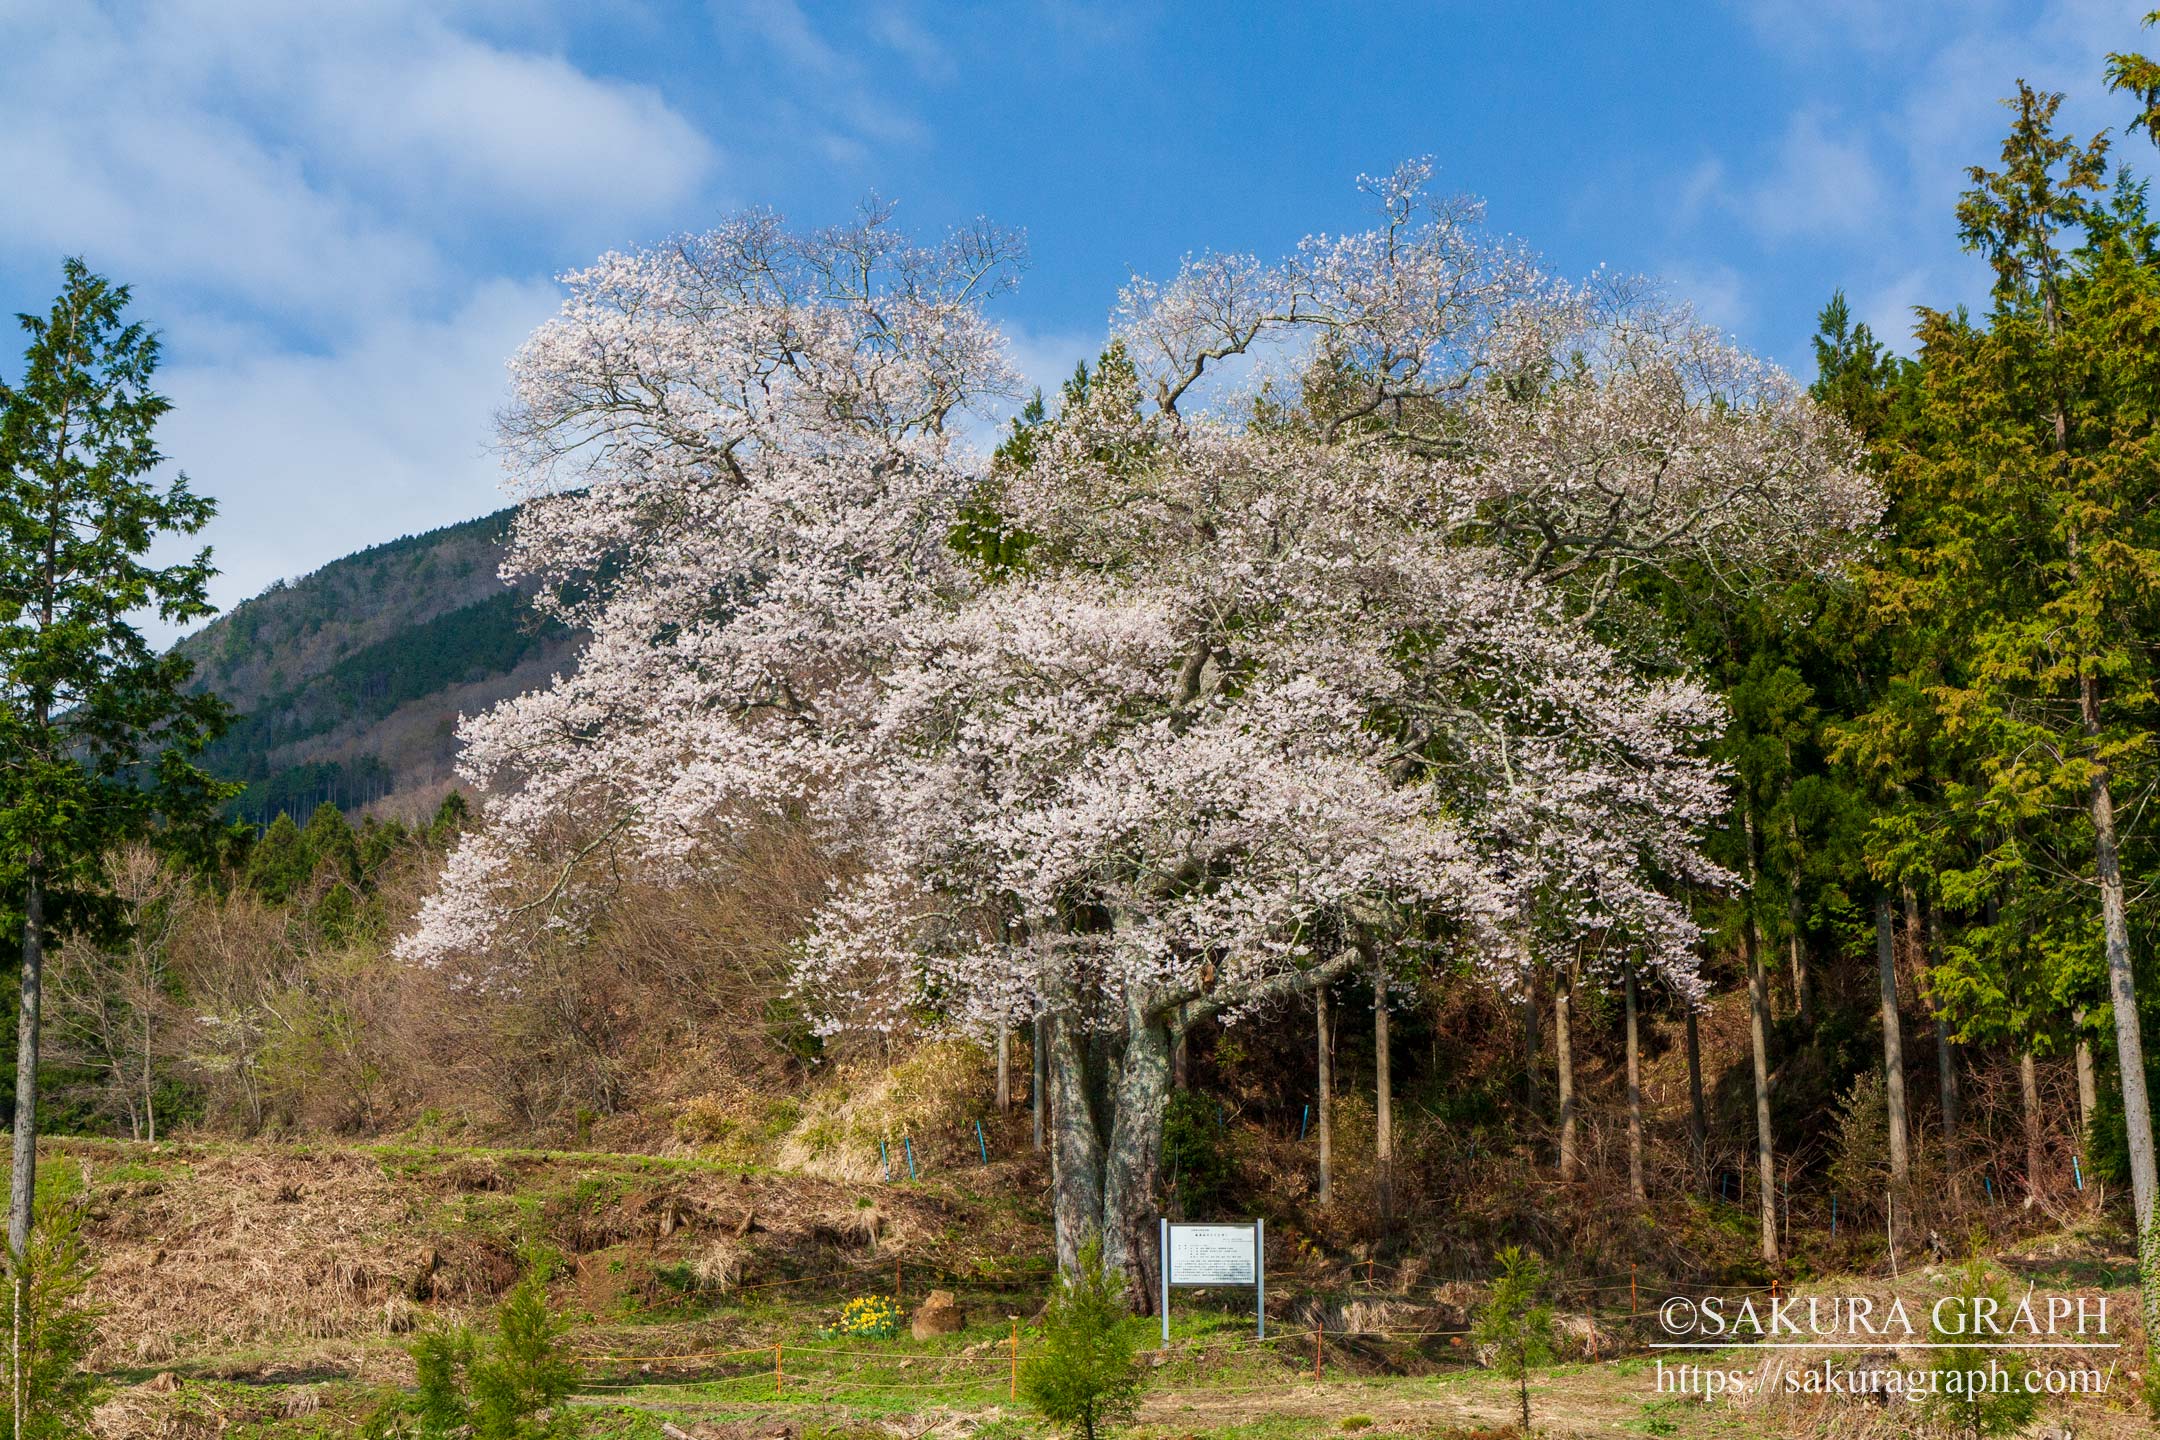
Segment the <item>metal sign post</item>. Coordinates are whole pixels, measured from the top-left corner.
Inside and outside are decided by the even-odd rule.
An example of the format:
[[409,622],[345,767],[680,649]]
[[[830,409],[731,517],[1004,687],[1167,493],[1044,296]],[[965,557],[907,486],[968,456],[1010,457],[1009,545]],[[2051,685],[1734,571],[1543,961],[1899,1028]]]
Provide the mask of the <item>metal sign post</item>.
[[1176,1224],[1165,1218],[1160,1221],[1160,1250],[1162,1334],[1164,1348],[1168,1347],[1170,1295],[1173,1286],[1195,1287],[1252,1286],[1255,1290],[1257,1338],[1265,1339],[1264,1220],[1233,1224]]

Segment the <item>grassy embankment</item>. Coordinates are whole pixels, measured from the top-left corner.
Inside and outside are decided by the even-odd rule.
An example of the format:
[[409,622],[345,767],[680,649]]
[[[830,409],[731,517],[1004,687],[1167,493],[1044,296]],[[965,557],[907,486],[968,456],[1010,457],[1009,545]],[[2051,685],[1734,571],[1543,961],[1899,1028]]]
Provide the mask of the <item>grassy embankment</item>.
[[[1039,1175],[1022,1159],[918,1185],[857,1184],[697,1158],[411,1146],[138,1145],[65,1140],[48,1163],[75,1167],[85,1183],[88,1231],[102,1266],[93,1294],[106,1313],[98,1364],[115,1387],[99,1419],[105,1439],[319,1440],[355,1434],[383,1398],[412,1380],[406,1346],[421,1327],[484,1318],[535,1246],[558,1255],[553,1302],[569,1316],[585,1382],[576,1403],[585,1434],[617,1440],[662,1440],[668,1423],[695,1435],[747,1436],[786,1426],[808,1435],[1039,1434],[1011,1392],[1015,1337],[1025,1357],[1046,1281]],[[1479,1287],[1307,1257],[1275,1277],[1268,1342],[1256,1342],[1240,1296],[1180,1296],[1170,1350],[1154,1358],[1143,1428],[1153,1436],[1287,1440],[1352,1432],[1446,1436],[1506,1433],[1514,1396],[1476,1362],[1462,1335]],[[1909,1433],[1903,1408],[1787,1399],[1704,1402],[1658,1394],[1654,1360],[1643,1350],[1652,1298],[1591,1276],[1563,1284],[1558,1295],[1565,1360],[1532,1388],[1539,1426],[1555,1435],[1630,1433],[1707,1436]],[[2049,1288],[2109,1295],[2115,1315],[2135,1314],[2121,1242],[2095,1227],[2005,1257],[2019,1277]],[[848,1297],[895,1291],[910,1305],[932,1286],[954,1290],[968,1321],[957,1335],[839,1340],[822,1334]],[[2095,1352],[2112,1394],[2068,1409],[2083,1437],[2150,1433],[2130,1403],[2141,1352]],[[1906,1271],[1899,1292],[1924,1298],[1943,1284],[1940,1271]],[[1884,1292],[1883,1280],[1817,1282]]]

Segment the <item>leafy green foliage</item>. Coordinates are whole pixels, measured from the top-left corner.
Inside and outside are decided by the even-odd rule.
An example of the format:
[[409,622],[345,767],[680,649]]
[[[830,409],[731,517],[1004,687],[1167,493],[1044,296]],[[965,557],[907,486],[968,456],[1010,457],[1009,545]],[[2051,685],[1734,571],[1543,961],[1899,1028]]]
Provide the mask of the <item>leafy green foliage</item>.
[[1929,1342],[1940,1347],[1930,1351],[1935,1382],[1923,1408],[1932,1417],[1968,1440],[2021,1432],[2038,1413],[2039,1396],[2026,1390],[2025,1378],[2032,1370],[2020,1357],[2024,1352],[1987,1346],[1979,1314],[2010,1315],[2017,1303],[2005,1283],[1992,1273],[1976,1248],[1971,1258],[1960,1268],[1951,1289],[1931,1309]]
[[1532,1422],[1527,1380],[1533,1371],[1553,1360],[1553,1309],[1538,1299],[1546,1278],[1542,1259],[1518,1246],[1510,1246],[1495,1253],[1500,1269],[1485,1303],[1480,1306],[1473,1320],[1472,1341],[1481,1351],[1490,1353],[1490,1366],[1517,1386],[1522,1428],[1527,1432]]
[[1099,1242],[1086,1245],[1074,1270],[1061,1277],[1046,1313],[1043,1344],[1021,1365],[1018,1383],[1021,1396],[1044,1418],[1076,1440],[1095,1440],[1132,1421],[1137,1412],[1143,1377],[1135,1364],[1138,1347],[1133,1321],[1126,1306],[1124,1279],[1104,1265]]
[[545,1286],[554,1262],[546,1255],[532,1257],[525,1274],[499,1307],[492,1335],[483,1336],[459,1325],[420,1336],[411,1347],[417,1381],[414,1394],[384,1408],[370,1422],[366,1434],[377,1440],[548,1440],[576,1433],[576,1422],[562,1403],[578,1384],[578,1371],[565,1346],[570,1320],[550,1307]]
[[423,1335],[411,1347],[416,1373],[416,1391],[412,1409],[419,1435],[431,1439],[459,1434],[471,1416],[464,1383],[476,1356],[474,1333],[461,1325]]
[[1165,1111],[1162,1164],[1171,1181],[1179,1215],[1188,1218],[1206,1216],[1220,1210],[1236,1181],[1236,1169],[1223,1137],[1217,1101],[1193,1091],[1173,1091]]
[[[27,1405],[22,1440],[75,1440],[90,1432],[89,1415],[103,1388],[102,1379],[85,1364],[97,1341],[97,1312],[84,1299],[94,1268],[82,1238],[75,1191],[79,1188],[70,1171],[57,1167],[39,1187],[36,1220],[27,1257],[28,1303],[23,1326],[23,1388]],[[0,1397],[12,1396],[14,1379],[8,1347],[0,1347]]]
[[528,1440],[564,1433],[570,1422],[558,1412],[550,1422],[539,1418],[559,1405],[577,1384],[577,1370],[564,1349],[569,1320],[549,1309],[545,1286],[548,1264],[536,1261],[507,1298],[499,1314],[492,1353],[475,1359],[468,1369],[475,1440]]
[[154,650],[128,618],[150,610],[171,623],[209,614],[207,549],[162,569],[145,563],[146,553],[165,537],[197,535],[215,510],[181,475],[162,483],[154,430],[170,404],[150,387],[160,350],[151,331],[124,318],[131,294],[69,259],[62,291],[46,317],[20,316],[28,341],[20,378],[0,385],[0,749],[10,760],[0,771],[0,892],[13,902],[35,887],[53,935],[110,927],[115,917],[103,860],[122,841],[151,834],[173,845],[206,839],[205,822],[224,793],[197,762],[225,720],[216,697],[188,693],[189,661]]
[[1879,1213],[1891,1181],[1888,1158],[1888,1114],[1884,1078],[1879,1070],[1872,1067],[1858,1075],[1839,1101],[1833,1135],[1833,1156],[1828,1179],[1848,1215]]

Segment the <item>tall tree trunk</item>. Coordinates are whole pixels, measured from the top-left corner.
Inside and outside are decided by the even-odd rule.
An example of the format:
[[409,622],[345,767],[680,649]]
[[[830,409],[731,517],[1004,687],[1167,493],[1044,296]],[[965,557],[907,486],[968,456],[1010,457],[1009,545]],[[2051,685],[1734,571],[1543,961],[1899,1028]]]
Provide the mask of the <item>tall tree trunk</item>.
[[[1052,996],[1047,1006],[1047,1068],[1055,1241],[1060,1265],[1070,1270],[1089,1241],[1100,1240],[1105,1265],[1124,1274],[1135,1313],[1152,1314],[1158,1302],[1159,1260],[1156,1244],[1163,1131],[1170,1093],[1172,1031],[1214,1013],[1218,1001],[1208,997],[1176,998],[1143,993],[1137,985],[1124,996],[1121,1028],[1089,1031],[1075,995]],[[1310,987],[1317,993],[1350,969],[1356,952],[1347,952],[1313,971],[1290,973],[1238,997],[1259,1005]]]
[[[1805,912],[1800,898],[1798,880],[1796,874],[1788,882],[1788,921],[1791,931],[1788,947],[1796,1016],[1803,1021],[1809,1020],[1812,1012],[1809,971],[1805,941]],[[1788,833],[1793,844],[1796,870],[1801,856],[1801,837],[1796,816],[1787,810]]]
[[2041,1194],[2045,1169],[2043,1127],[2037,1081],[2035,1060],[2030,1048],[2023,1048],[2019,1056],[2019,1072],[2026,1165],[2025,1187],[2027,1207],[2037,1203]]
[[1906,886],[1903,893],[1905,921],[1922,998],[1930,1013],[1937,1051],[1939,1115],[1944,1161],[1952,1203],[1962,1204],[1958,1132],[1960,1105],[1957,1059],[1945,1014],[1931,993],[1930,981],[1936,949],[1935,924],[1932,909],[1924,905],[1912,887]]
[[1541,1112],[1541,1087],[1540,1082],[1541,1048],[1538,1004],[1536,994],[1535,972],[1525,967],[1525,988],[1521,1014],[1524,1048],[1524,1099],[1526,1116],[1534,1123]]
[[1069,1272],[1078,1264],[1081,1251],[1091,1240],[1103,1240],[1103,1147],[1089,1095],[1089,1038],[1070,1014],[1053,1012],[1048,1018],[1048,1066],[1050,1082],[1053,1209],[1056,1253],[1060,1269]]
[[[2101,891],[2104,940],[2116,1034],[2123,1105],[2132,1180],[2134,1220],[2139,1234],[2142,1309],[2147,1334],[2160,1334],[2160,1218],[2155,1215],[2156,1192],[2160,1192],[2160,1177],[2156,1177],[2153,1124],[2146,1082],[2146,1074],[2110,782],[2105,767],[2097,767],[2088,800],[2095,829],[2096,869]],[[2087,675],[2081,685],[2083,718],[2087,735],[2096,742],[2101,731],[2096,677]]]
[[1372,964],[1372,980],[1374,988],[1375,1102],[1375,1174],[1376,1202],[1382,1242],[1388,1239],[1393,1220],[1393,1160],[1391,1060],[1388,979],[1384,965],[1376,949]]
[[1564,971],[1556,971],[1554,982],[1554,1041],[1559,1122],[1557,1159],[1559,1175],[1563,1181],[1573,1181],[1579,1175],[1578,1130],[1575,1098],[1575,1079],[1572,1060],[1571,1005],[1572,976]]
[[1896,985],[1896,962],[1891,901],[1886,895],[1877,902],[1876,921],[1881,1017],[1883,1035],[1888,1142],[1893,1192],[1900,1201],[1905,1200],[1910,1179],[1905,1076]]
[[1691,1157],[1695,1172],[1695,1182],[1698,1188],[1708,1188],[1707,1121],[1702,1076],[1698,1015],[1691,1002],[1685,1012],[1684,1027],[1690,1106],[1690,1131]]
[[1775,1198],[1775,1162],[1771,1107],[1771,1078],[1767,1050],[1767,1034],[1770,1023],[1768,985],[1751,916],[1743,923],[1741,937],[1748,982],[1761,1216],[1761,1255],[1766,1263],[1775,1264],[1779,1258],[1778,1228]]
[[1628,1164],[1631,1194],[1639,1204],[1647,1200],[1644,1167],[1637,978],[1631,966],[1625,973],[1624,984]]
[[[1156,1193],[1163,1123],[1169,1091],[1169,1036],[1167,1026],[1136,998],[1130,1000],[1122,1048],[1112,1074],[1097,1071],[1111,1051],[1088,1036],[1070,1015],[1054,1015],[1049,1026],[1048,1068],[1051,1097],[1052,1192],[1056,1250],[1060,1267],[1071,1269],[1088,1243],[1099,1240],[1105,1265],[1124,1274],[1135,1313],[1154,1313],[1159,1271],[1156,1250]],[[1107,1127],[1099,1119],[1090,1095],[1101,1092]]]
[[1010,1056],[1011,1046],[1011,1034],[1009,1026],[1001,1025],[996,1038],[996,1070],[995,1101],[996,1109],[1002,1114],[1010,1109],[1012,1096]]
[[143,1083],[144,1105],[149,1143],[156,1143],[156,1129],[154,1093],[154,1037],[150,1015],[150,1010],[146,1007],[144,1011]]
[[1170,1089],[1170,1033],[1165,1021],[1152,1013],[1143,997],[1128,996],[1124,1051],[1115,1089],[1109,1142],[1104,1157],[1104,1257],[1106,1265],[1125,1274],[1135,1314],[1155,1314],[1159,1295],[1159,1271],[1156,1182],[1160,1166],[1163,1127]]
[[25,893],[19,1005],[18,1053],[13,1124],[8,1270],[12,1279],[11,1346],[15,1435],[23,1434],[29,1398],[23,1388],[25,1326],[28,1316],[30,1279],[26,1265],[34,1212],[37,1129],[37,1084],[39,1076],[45,891],[33,857]]
[[1032,1148],[1039,1152],[1044,1148],[1045,1113],[1047,1100],[1046,1069],[1047,1052],[1042,1014],[1038,1012],[1031,1029],[1032,1080],[1030,1094],[1032,1118]]
[[2088,1011],[2081,1005],[2074,1012],[2075,1040],[2074,1051],[2079,1104],[2079,1134],[2083,1144],[2090,1144],[2090,1133],[2097,1104],[2097,1086],[2095,1061],[2087,1027]]
[[1314,987],[1316,1026],[1316,1066],[1317,1070],[1316,1125],[1318,1155],[1317,1176],[1317,1201],[1322,1206],[1329,1205],[1332,1197],[1332,1097],[1333,1085],[1328,984],[1322,983]]

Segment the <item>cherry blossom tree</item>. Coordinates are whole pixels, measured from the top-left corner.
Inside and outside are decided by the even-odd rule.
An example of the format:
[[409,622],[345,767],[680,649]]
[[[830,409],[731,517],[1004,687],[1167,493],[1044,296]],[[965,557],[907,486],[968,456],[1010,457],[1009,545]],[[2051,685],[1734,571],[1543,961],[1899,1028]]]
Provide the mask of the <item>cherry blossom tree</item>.
[[1010,283],[1024,253],[1017,238],[981,225],[924,248],[900,237],[887,206],[871,205],[850,225],[798,237],[763,213],[645,252],[612,255],[570,277],[562,313],[539,330],[513,360],[514,402],[501,423],[513,493],[521,502],[505,573],[541,577],[538,605],[591,634],[574,673],[463,722],[461,774],[487,801],[484,821],[460,844],[402,953],[494,984],[514,980],[501,963],[520,945],[585,923],[607,877],[629,863],[685,871],[724,849],[731,817],[796,805],[846,763],[875,693],[871,678],[899,642],[906,617],[963,575],[945,538],[972,480],[955,458],[947,426],[961,407],[1012,391],[1016,381],[981,305]]
[[[1212,1014],[1232,1020],[1339,974],[1374,947],[1413,947],[1438,915],[1446,947],[1499,987],[1519,987],[1527,961],[1590,936],[1631,935],[1682,993],[1696,994],[1694,923],[1659,884],[1728,882],[1695,843],[1725,801],[1721,777],[1701,756],[1721,714],[1712,696],[1683,678],[1648,679],[1585,632],[1502,552],[1456,539],[1476,507],[1449,471],[1386,444],[1317,444],[1309,434],[1145,412],[1138,376],[1113,353],[1087,395],[1000,485],[1009,522],[1031,538],[1022,566],[917,628],[909,662],[891,675],[864,765],[844,800],[856,832],[882,837],[858,893],[837,904],[808,948],[808,983],[835,1021],[896,1025],[929,1008],[982,1032],[1031,1015],[1049,1037],[1059,1246],[1067,1260],[1093,1232],[1140,1292],[1151,1288],[1155,1164],[1176,1033]],[[1117,1060],[1106,1076],[1087,1037],[1106,1030]]]
[[[767,216],[572,276],[565,310],[522,351],[505,436],[524,502],[511,567],[543,578],[543,602],[593,635],[575,674],[466,723],[465,776],[488,800],[403,953],[513,984],[517,948],[583,922],[620,865],[686,873],[724,864],[732,824],[778,810],[819,825],[852,873],[804,941],[800,986],[830,1029],[947,1026],[987,1034],[1032,1019],[1047,1040],[1060,1257],[1097,1235],[1143,1306],[1154,1292],[1149,1235],[1173,1044],[1198,1019],[1238,1020],[1366,962],[1429,948],[1505,990],[1540,963],[1630,955],[1692,999],[1699,937],[1674,888],[1731,883],[1699,846],[1725,802],[1723,775],[1703,757],[1723,718],[1712,695],[1649,650],[1600,639],[1599,614],[1630,567],[1687,563],[1741,583],[1751,566],[1826,563],[1880,508],[1843,432],[1790,384],[1641,290],[1553,283],[1517,247],[1484,236],[1473,204],[1425,201],[1421,165],[1376,183],[1377,228],[1307,241],[1283,263],[1207,255],[1123,293],[1115,343],[1085,388],[992,474],[948,438],[955,411],[1013,381],[981,304],[1010,277],[1014,243],[982,226],[926,250],[896,238],[883,208],[845,229],[792,238]],[[986,528],[1001,540],[986,564],[950,539]]]

